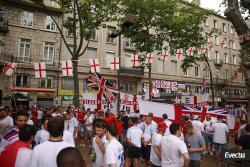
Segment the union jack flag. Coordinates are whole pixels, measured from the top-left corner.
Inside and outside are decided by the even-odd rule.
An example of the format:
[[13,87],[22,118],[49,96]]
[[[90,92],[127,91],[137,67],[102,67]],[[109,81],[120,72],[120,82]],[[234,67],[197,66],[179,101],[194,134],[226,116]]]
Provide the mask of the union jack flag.
[[99,75],[100,74],[94,73],[89,73],[88,82],[87,86],[94,89],[98,89],[98,94],[104,94],[104,95],[109,102],[111,102],[115,101],[115,95],[113,94],[118,94],[119,92],[115,87],[106,80]]

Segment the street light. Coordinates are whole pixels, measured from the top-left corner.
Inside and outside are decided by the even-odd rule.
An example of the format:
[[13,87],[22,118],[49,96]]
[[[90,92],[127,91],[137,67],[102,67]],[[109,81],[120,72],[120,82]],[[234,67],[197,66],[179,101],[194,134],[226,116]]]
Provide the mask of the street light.
[[132,14],[128,14],[128,16],[127,14],[123,23],[120,28],[120,30],[116,30],[111,33],[110,36],[112,38],[114,38],[118,37],[118,53],[119,61],[118,78],[118,91],[119,91],[117,103],[117,114],[120,114],[120,83],[121,77],[120,73],[121,63],[121,36],[125,29],[126,29],[132,26],[135,22],[136,16]]

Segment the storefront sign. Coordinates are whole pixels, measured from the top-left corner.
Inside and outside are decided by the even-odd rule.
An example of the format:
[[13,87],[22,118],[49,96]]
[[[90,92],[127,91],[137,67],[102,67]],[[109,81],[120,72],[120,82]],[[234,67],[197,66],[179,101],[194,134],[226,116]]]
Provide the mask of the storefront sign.
[[[58,89],[58,95],[61,96],[74,96],[74,90]],[[83,90],[80,90],[79,94],[82,95],[83,94]]]

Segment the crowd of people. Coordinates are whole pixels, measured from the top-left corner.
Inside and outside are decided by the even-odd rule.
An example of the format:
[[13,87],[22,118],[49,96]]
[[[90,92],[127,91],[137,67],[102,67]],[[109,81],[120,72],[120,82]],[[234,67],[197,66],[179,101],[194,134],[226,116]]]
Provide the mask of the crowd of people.
[[[201,160],[202,156],[215,156],[219,167],[222,161],[220,153],[228,149],[230,136],[234,136],[234,142],[236,149],[250,149],[250,124],[244,121],[237,115],[233,132],[230,132],[224,117],[220,116],[213,120],[208,114],[203,121],[201,116],[184,115],[182,120],[175,122],[170,121],[167,114],[163,114],[161,119],[155,119],[153,113],[146,115],[140,115],[138,110],[136,113],[128,115],[125,111],[121,111],[119,116],[108,110],[106,112],[87,109],[77,109],[73,107],[64,108],[56,107],[45,109],[39,106],[32,106],[31,108],[25,107],[12,108],[6,107],[0,107],[0,167],[83,167],[87,166],[100,167],[137,167],[141,166],[164,167],[197,167],[201,166]],[[87,157],[83,157],[80,152],[83,147],[89,150],[89,156],[93,162],[85,162]],[[245,166],[250,166],[249,161],[241,161],[238,165]]]

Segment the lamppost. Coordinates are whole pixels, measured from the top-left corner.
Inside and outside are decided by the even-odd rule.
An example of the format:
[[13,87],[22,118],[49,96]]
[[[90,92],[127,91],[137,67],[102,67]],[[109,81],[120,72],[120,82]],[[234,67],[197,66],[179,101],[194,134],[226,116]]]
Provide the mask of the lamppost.
[[135,22],[135,20],[136,16],[132,14],[128,14],[128,16],[127,14],[123,23],[120,28],[120,30],[116,30],[111,33],[110,36],[111,38],[115,38],[118,37],[118,52],[119,64],[119,68],[117,72],[118,72],[118,90],[119,92],[117,102],[117,114],[120,114],[120,86],[121,76],[120,72],[121,64],[121,36],[124,31],[125,30],[132,26]]

